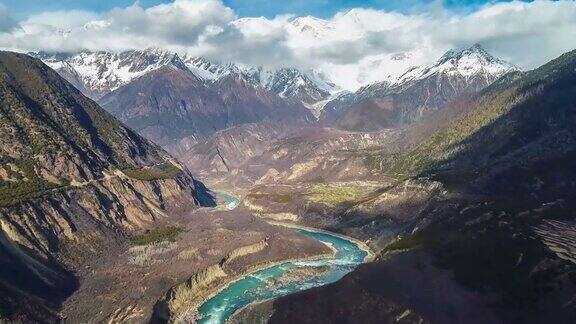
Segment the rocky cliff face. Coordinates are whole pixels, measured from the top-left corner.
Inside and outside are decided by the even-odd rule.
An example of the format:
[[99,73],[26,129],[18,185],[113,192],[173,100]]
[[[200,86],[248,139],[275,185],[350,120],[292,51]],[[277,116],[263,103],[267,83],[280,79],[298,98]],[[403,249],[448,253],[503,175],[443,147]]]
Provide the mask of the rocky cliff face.
[[132,231],[149,227],[154,221],[168,216],[168,212],[212,203],[212,199],[202,184],[194,180],[189,172],[163,151],[121,124],[40,61],[21,54],[0,52],[0,171],[0,265],[0,283],[2,308],[0,315],[20,320],[56,319],[59,302],[74,289],[77,283],[69,270],[120,242]]
[[165,297],[156,304],[154,314],[152,321],[165,322],[169,320],[174,320],[181,316],[188,316],[194,319],[194,314],[184,314],[190,310],[194,310],[198,303],[209,294],[209,291],[214,290],[220,279],[230,276],[226,271],[227,264],[237,259],[247,255],[257,253],[265,249],[268,245],[267,240],[263,241],[250,245],[240,247],[232,251],[217,263],[209,266],[193,275],[183,283],[171,288],[167,293]]

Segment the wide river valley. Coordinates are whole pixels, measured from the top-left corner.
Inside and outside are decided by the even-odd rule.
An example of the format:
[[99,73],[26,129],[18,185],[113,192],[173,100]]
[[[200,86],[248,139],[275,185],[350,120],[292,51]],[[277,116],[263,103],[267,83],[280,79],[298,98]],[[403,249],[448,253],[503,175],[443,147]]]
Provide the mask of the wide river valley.
[[[210,299],[200,306],[199,311],[201,318],[198,323],[224,323],[238,310],[252,303],[283,296],[335,282],[364,262],[367,256],[367,252],[360,248],[357,243],[343,237],[324,232],[302,229],[294,229],[301,234],[330,246],[336,251],[334,257],[312,260],[288,261],[247,275],[231,283]],[[314,274],[298,278],[291,274],[304,272]]]

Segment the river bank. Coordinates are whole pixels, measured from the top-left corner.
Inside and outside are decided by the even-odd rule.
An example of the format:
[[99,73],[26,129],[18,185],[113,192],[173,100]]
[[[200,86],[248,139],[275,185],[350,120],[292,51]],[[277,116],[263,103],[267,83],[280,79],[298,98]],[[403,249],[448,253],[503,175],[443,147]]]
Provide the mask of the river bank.
[[[275,298],[270,298],[264,300],[256,301],[244,306],[233,313],[226,322],[229,324],[236,324],[245,322],[249,318],[251,323],[265,323],[265,318],[270,316],[273,311],[272,303]],[[324,230],[297,224],[275,221],[267,221],[270,225],[280,226],[289,228],[313,231],[324,233],[352,241],[358,245],[358,247],[367,253],[364,263],[365,263],[375,260],[376,255],[372,249],[368,245],[361,241],[352,237]]]
[[298,229],[315,232],[322,233],[335,236],[346,240],[354,242],[359,248],[367,253],[366,259],[363,261],[366,263],[374,260],[377,254],[364,242],[355,238],[345,235],[333,232],[311,227],[306,226],[292,223],[288,223],[276,221],[267,221],[269,224],[279,226],[290,228]]
[[[203,299],[207,300],[197,307],[197,313],[200,317],[199,323],[223,323],[240,309],[254,302],[283,296],[327,284],[338,280],[351,271],[358,265],[369,259],[369,252],[362,248],[358,242],[343,236],[314,229],[294,228],[303,235],[333,247],[337,252],[330,257],[301,258],[294,260],[290,260],[258,270],[242,276],[211,293],[209,297]],[[299,271],[305,268],[317,268],[329,266],[329,271],[322,275],[310,277],[299,281],[282,284],[282,280],[277,280],[295,270]],[[325,273],[312,270],[308,273]],[[280,284],[274,286],[275,282]]]
[[[215,193],[218,204],[218,208],[222,210],[232,210],[236,208],[240,203],[241,201],[236,197],[230,193],[223,191],[217,191]],[[222,206],[218,203],[221,201],[225,202]]]
[[[317,253],[313,255],[304,254],[300,257],[295,257],[269,262],[264,262],[250,267],[239,273],[229,273],[218,281],[204,288],[199,296],[193,299],[180,314],[174,314],[173,322],[223,323],[240,309],[255,302],[276,298],[336,281],[362,263],[373,260],[375,254],[365,243],[357,239],[340,234],[296,224],[277,221],[266,221],[268,224],[294,230],[295,233],[324,244],[331,249],[331,253]],[[240,204],[240,200],[226,192],[216,192],[221,207],[217,209],[232,211]],[[240,305],[231,305],[223,311],[222,302],[227,300],[231,292],[237,291],[235,297],[242,297]],[[257,294],[247,299],[242,298],[251,294]],[[275,291],[280,287],[285,290]]]
[[205,303],[226,289],[231,285],[246,277],[263,270],[289,262],[308,261],[317,260],[325,258],[327,259],[335,255],[335,250],[331,253],[318,254],[307,257],[303,257],[291,258],[279,261],[269,262],[254,266],[250,268],[246,271],[230,278],[228,282],[208,290],[204,296],[200,296],[198,300],[191,304],[188,310],[176,317],[173,323],[187,323],[192,320],[194,321],[198,320],[198,308]]

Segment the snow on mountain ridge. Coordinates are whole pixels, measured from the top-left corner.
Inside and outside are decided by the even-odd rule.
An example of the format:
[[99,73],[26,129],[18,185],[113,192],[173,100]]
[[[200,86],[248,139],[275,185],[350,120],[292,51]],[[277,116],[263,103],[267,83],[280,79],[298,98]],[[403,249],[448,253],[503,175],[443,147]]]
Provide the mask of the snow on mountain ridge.
[[414,80],[422,79],[438,73],[445,73],[449,75],[454,75],[458,74],[468,78],[483,73],[496,77],[498,77],[510,71],[519,70],[516,66],[495,57],[490,54],[479,44],[475,44],[468,48],[460,50],[451,50],[445,53],[437,62],[430,66],[416,67],[409,69],[394,82],[394,84],[400,84]]
[[46,53],[30,53],[34,56],[39,58],[55,70],[59,71],[66,68],[76,73],[86,88],[92,91],[95,97],[99,97],[120,87],[139,77],[163,66],[170,65],[181,66],[182,63],[177,54],[173,53],[157,48],[152,48],[145,50],[133,50],[117,53],[105,51],[99,51],[95,52],[85,51],[75,54],[57,54],[53,55]]
[[184,56],[182,60],[189,70],[194,74],[201,79],[205,81],[214,81],[218,79],[228,72],[230,68],[210,61],[201,57],[193,56]]
[[331,32],[333,32],[334,28],[329,21],[310,16],[305,17],[300,17],[293,19],[287,27],[289,32],[302,34],[312,38],[317,39],[323,37],[327,35]]
[[235,77],[241,78],[252,86],[264,88],[275,93],[284,98],[292,98],[308,103],[312,103],[325,99],[332,93],[339,90],[334,84],[327,80],[323,74],[315,70],[301,71],[295,68],[280,68],[276,69],[233,63],[221,64],[201,57],[186,55],[179,56],[173,52],[157,48],[151,48],[146,50],[131,50],[117,53],[104,51],[92,52],[87,51],[74,54],[58,53],[52,54],[40,52],[30,54],[44,61],[54,69],[65,74],[74,81],[75,85],[85,89],[85,93],[96,99],[128,83],[137,78],[166,65],[170,65],[187,69],[208,85],[216,82],[223,77],[231,74]]
[[[103,51],[95,52],[82,52],[75,54],[55,54],[39,53],[33,54],[55,69],[67,74],[71,82],[96,99],[145,74],[166,65],[171,65],[187,69],[209,86],[224,77],[231,75],[235,78],[239,78],[254,87],[261,87],[275,93],[283,98],[298,100],[314,111],[322,109],[323,103],[341,93],[342,89],[330,80],[346,77],[347,71],[343,71],[339,75],[329,74],[319,70],[301,70],[294,68],[268,68],[260,66],[253,66],[237,63],[219,63],[200,57],[189,55],[178,56],[176,53],[157,48],[153,48],[146,50],[135,50],[116,53]],[[495,78],[517,68],[511,64],[496,58],[487,53],[480,45],[477,44],[466,49],[449,51],[433,64],[426,66],[414,66],[413,61],[422,59],[423,51],[403,52],[374,56],[370,62],[365,62],[366,67],[365,76],[362,71],[358,76],[363,79],[356,93],[370,95],[436,74],[459,75],[469,78],[480,73]],[[301,23],[311,24],[304,18],[300,18]],[[322,21],[313,21],[321,25]]]

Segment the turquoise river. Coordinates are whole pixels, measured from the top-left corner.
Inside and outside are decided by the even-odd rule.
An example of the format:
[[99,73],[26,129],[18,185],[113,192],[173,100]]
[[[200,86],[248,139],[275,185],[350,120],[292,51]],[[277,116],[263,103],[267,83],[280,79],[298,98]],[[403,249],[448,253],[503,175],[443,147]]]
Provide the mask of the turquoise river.
[[[314,260],[289,261],[263,269],[247,275],[231,283],[199,307],[200,318],[199,323],[225,323],[235,312],[251,303],[279,297],[335,282],[364,262],[367,256],[367,252],[361,249],[355,242],[342,237],[323,232],[301,229],[294,229],[301,234],[321,242],[334,248],[336,252],[333,257]],[[326,271],[321,271],[320,275],[306,279],[286,282],[278,279],[290,271],[299,268],[309,268],[312,267],[321,267]]]

